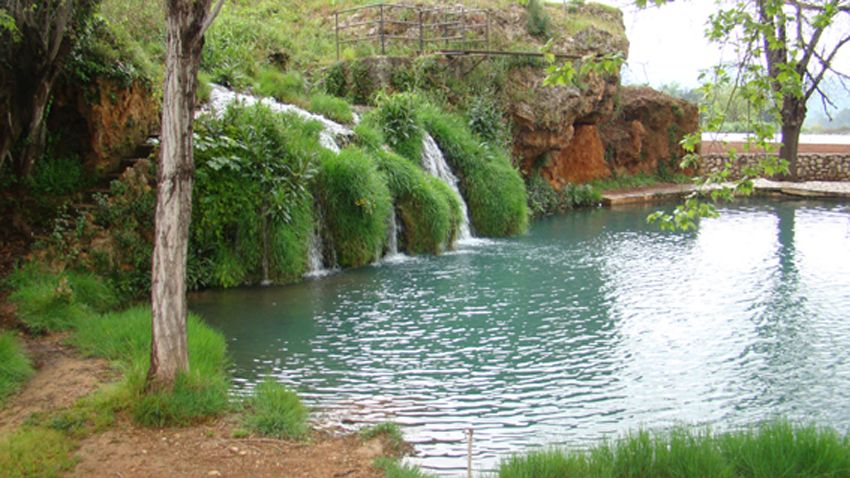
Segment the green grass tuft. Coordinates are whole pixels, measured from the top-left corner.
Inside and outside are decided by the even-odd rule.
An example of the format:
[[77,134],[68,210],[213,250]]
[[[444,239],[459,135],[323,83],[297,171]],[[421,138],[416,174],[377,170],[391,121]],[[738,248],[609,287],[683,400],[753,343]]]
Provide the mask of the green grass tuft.
[[421,100],[417,95],[410,93],[399,93],[390,96],[380,95],[377,101],[378,105],[376,112],[376,121],[381,126],[383,134],[388,144],[394,151],[418,164],[421,159],[423,133],[419,116]]
[[397,455],[403,452],[406,446],[401,428],[398,424],[391,422],[385,422],[370,426],[360,430],[359,434],[362,439],[367,440],[380,437],[383,438],[393,454]]
[[552,449],[533,452],[523,456],[515,456],[503,462],[499,468],[499,478],[556,478],[573,476],[616,477],[742,478],[771,477],[797,478],[850,476],[850,438],[841,436],[833,430],[793,425],[787,422],[777,422],[763,425],[753,430],[714,434],[708,431],[677,428],[666,434],[651,434],[643,430],[611,443],[603,443],[586,452]]
[[254,90],[257,94],[274,98],[281,102],[286,103],[300,105],[306,105],[306,95],[307,89],[303,78],[299,72],[283,72],[277,69],[270,67],[262,69],[258,74]]
[[245,426],[253,431],[262,435],[279,438],[300,439],[305,437],[308,431],[307,421],[308,411],[302,403],[296,393],[276,382],[268,380],[257,385],[254,396],[247,401],[249,409],[245,417]]
[[384,472],[386,478],[431,478],[432,476],[422,471],[415,466],[402,464],[396,459],[384,457],[375,459],[374,466]]
[[378,170],[374,161],[362,150],[350,148],[344,150],[338,155],[325,158],[316,179],[318,195],[324,214],[325,221],[339,264],[344,267],[355,267],[368,264],[380,257],[387,239],[388,218],[392,211],[391,197],[386,183],[386,179]]
[[20,388],[21,385],[33,375],[33,369],[31,363],[18,340],[11,332],[0,333],[0,405],[2,405],[5,399]]
[[74,460],[71,455],[74,448],[73,443],[62,433],[52,429],[26,427],[8,435],[0,440],[0,476],[7,478],[49,478],[58,476],[61,472],[69,470],[74,466]]
[[314,113],[318,114],[337,122],[342,123],[353,123],[353,115],[350,104],[345,100],[325,93],[315,93],[310,98],[309,110]]

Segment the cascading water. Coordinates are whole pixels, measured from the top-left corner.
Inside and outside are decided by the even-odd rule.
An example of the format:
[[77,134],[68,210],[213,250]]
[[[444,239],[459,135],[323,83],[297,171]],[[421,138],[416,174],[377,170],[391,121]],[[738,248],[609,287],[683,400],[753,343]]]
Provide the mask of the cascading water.
[[290,113],[307,120],[317,121],[322,124],[323,129],[320,133],[319,142],[322,147],[337,153],[341,150],[337,141],[342,138],[347,138],[354,135],[353,130],[321,116],[314,114],[292,105],[281,103],[269,98],[258,98],[254,96],[237,93],[218,85],[213,85],[210,95],[209,109],[217,113],[223,112],[230,103],[239,102],[249,106],[258,103],[265,105],[275,112]]
[[474,238],[471,232],[468,208],[464,199],[459,190],[457,177],[453,174],[445,159],[443,154],[436,142],[431,135],[426,132],[423,138],[422,167],[430,174],[438,178],[448,185],[457,195],[460,201],[462,217],[457,239],[458,243],[468,242]]
[[388,230],[388,240],[387,257],[392,257],[399,254],[398,245],[398,236],[399,230],[397,218],[395,212],[393,211],[390,216],[390,222]]

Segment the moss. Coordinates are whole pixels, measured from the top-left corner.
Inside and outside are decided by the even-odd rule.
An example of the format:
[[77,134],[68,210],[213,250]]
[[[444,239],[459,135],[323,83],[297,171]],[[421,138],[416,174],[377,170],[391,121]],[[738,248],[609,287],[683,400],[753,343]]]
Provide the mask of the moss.
[[387,186],[385,177],[379,172],[374,161],[362,150],[350,148],[344,150],[337,156],[326,157],[321,164],[316,184],[320,205],[323,210],[327,229],[340,266],[347,267],[355,267],[365,265],[375,260],[382,252],[386,241],[387,229],[387,220],[392,210],[391,196]]

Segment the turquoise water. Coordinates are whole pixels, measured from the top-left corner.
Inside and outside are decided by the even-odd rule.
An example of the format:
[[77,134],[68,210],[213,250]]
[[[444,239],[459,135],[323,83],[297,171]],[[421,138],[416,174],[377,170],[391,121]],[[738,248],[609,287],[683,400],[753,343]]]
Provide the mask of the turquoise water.
[[191,307],[228,336],[238,390],[245,391],[263,377],[271,376],[298,389],[316,411],[320,421],[353,427],[388,420],[400,423],[419,454],[412,460],[441,475],[460,475],[466,467],[466,429],[473,428],[475,469],[491,469],[503,455],[546,444],[583,445],[636,427],[661,428],[680,423],[708,424],[724,430],[779,416],[830,425],[846,433],[850,425],[850,207],[840,203],[753,201],[727,207],[719,218],[705,221],[697,233],[667,235],[645,224],[646,209],[580,211],[536,223],[525,237],[484,242],[438,257],[403,258],[286,287],[204,292],[193,297]]

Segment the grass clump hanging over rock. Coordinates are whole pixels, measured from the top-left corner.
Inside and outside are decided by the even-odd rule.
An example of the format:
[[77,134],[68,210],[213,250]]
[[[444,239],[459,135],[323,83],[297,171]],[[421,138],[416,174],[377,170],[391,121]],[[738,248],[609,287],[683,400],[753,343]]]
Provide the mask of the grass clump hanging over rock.
[[294,71],[288,72],[284,72],[272,67],[266,67],[259,71],[256,83],[254,87],[254,92],[262,96],[271,97],[283,103],[302,105],[306,105],[307,101],[305,100],[307,89],[304,79],[300,73]]
[[339,155],[326,157],[322,162],[317,179],[317,193],[323,213],[330,242],[334,249],[339,265],[345,267],[356,267],[368,264],[380,256],[386,243],[388,223],[392,209],[391,196],[385,179],[370,156],[360,149],[349,148],[342,151]]
[[413,93],[400,93],[388,96],[380,95],[377,100],[378,107],[376,121],[380,126],[387,143],[393,150],[417,164],[421,163],[423,132],[419,112],[421,100]]
[[380,150],[376,155],[379,169],[385,174],[395,207],[395,211],[403,226],[400,248],[411,254],[429,253],[438,254],[450,246],[457,232],[460,221],[460,203],[454,192],[439,180],[429,176],[421,169],[408,160],[396,154]]
[[324,93],[314,93],[310,99],[309,110],[314,113],[318,114],[337,122],[349,124],[353,122],[354,117],[350,105],[346,100]]
[[321,125],[315,122],[306,122],[294,116],[274,113],[263,105],[247,106],[231,105],[221,119],[207,118],[199,122],[196,149],[197,165],[190,250],[189,282],[192,287],[217,286],[228,287],[267,279],[281,284],[297,280],[307,270],[307,249],[313,222],[313,205],[310,189],[319,155],[326,153],[317,143]]
[[570,476],[617,477],[642,476],[652,477],[673,476],[682,478],[701,477],[724,478],[776,477],[797,478],[850,476],[850,438],[840,436],[836,431],[808,426],[798,426],[785,422],[764,424],[754,430],[717,434],[680,428],[668,434],[653,435],[643,431],[614,442],[600,445],[586,452],[577,452],[566,450],[545,450],[511,458],[501,464],[498,476],[502,478],[558,478]]
[[504,151],[486,145],[479,141],[469,129],[464,119],[456,115],[446,113],[433,106],[421,107],[421,115],[425,129],[431,134],[439,145],[448,162],[460,180],[460,186],[470,211],[471,221],[474,229],[478,234],[494,237],[514,235],[524,232],[528,223],[525,186],[519,172],[512,166],[509,158]]
[[300,439],[306,437],[308,430],[307,419],[308,411],[295,392],[274,381],[268,380],[258,384],[254,391],[254,396],[247,401],[248,410],[245,417],[245,427],[261,435],[287,439]]
[[2,405],[6,398],[19,389],[22,384],[32,376],[33,372],[32,366],[19,341],[11,332],[4,332],[0,334],[0,405]]

